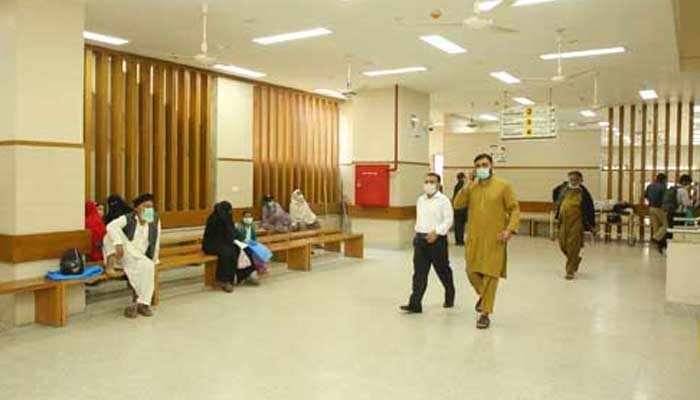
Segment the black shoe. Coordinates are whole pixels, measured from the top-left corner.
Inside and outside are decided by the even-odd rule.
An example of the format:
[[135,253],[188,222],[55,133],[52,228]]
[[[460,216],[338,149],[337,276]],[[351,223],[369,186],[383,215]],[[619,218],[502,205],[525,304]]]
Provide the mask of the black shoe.
[[422,307],[418,306],[410,305],[404,305],[400,306],[400,308],[403,312],[404,311],[409,314],[416,313],[422,313]]
[[475,311],[477,312],[481,312],[481,307],[480,309],[481,303],[481,298],[479,298],[475,305]]
[[453,308],[454,306],[454,300],[445,300],[444,304],[443,302],[443,307],[446,308]]
[[490,325],[490,320],[488,315],[486,314],[482,314],[478,320],[476,325],[477,329],[488,329]]

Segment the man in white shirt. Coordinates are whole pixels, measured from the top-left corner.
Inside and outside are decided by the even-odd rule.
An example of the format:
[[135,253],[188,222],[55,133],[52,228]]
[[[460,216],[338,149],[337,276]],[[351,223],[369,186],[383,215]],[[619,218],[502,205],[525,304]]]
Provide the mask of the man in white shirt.
[[448,309],[454,306],[455,290],[452,271],[449,262],[447,234],[453,223],[453,210],[450,200],[438,190],[441,180],[440,176],[434,173],[429,173],[426,177],[424,183],[424,194],[417,200],[417,218],[415,228],[416,234],[413,241],[414,249],[414,269],[412,291],[408,304],[400,307],[404,311],[408,313],[422,313],[422,299],[426,289],[428,276],[432,264],[445,290],[445,300],[443,306]]
[[107,234],[108,240],[105,246],[105,259],[114,253],[117,261],[116,267],[124,270],[131,286],[137,295],[136,302],[125,309],[125,317],[130,318],[135,318],[139,315],[150,317],[153,313],[150,307],[154,291],[155,267],[158,263],[161,225],[155,213],[153,202],[153,196],[149,194],[143,194],[134,200],[134,212],[122,216],[114,220],[107,225]]

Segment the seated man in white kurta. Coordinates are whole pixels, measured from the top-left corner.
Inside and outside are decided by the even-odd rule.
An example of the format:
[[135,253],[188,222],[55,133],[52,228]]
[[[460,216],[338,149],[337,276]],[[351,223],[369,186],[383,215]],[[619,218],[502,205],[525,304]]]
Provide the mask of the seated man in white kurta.
[[150,306],[154,291],[155,267],[158,263],[161,226],[154,209],[152,194],[143,194],[134,200],[134,212],[121,216],[107,225],[107,234],[110,245],[105,247],[105,259],[114,253],[117,261],[116,267],[124,270],[131,286],[136,294],[136,303],[129,306],[125,309],[125,317],[130,318],[136,318],[139,314],[150,318],[153,314]]

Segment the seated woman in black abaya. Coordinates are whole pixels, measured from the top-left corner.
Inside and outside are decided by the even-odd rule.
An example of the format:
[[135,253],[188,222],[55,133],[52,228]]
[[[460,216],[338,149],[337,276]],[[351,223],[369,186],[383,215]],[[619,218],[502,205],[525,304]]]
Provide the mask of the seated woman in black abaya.
[[255,270],[251,254],[247,248],[240,249],[245,246],[245,239],[235,227],[232,214],[233,210],[232,206],[227,200],[216,204],[212,213],[207,220],[203,241],[203,251],[207,254],[219,256],[216,274],[217,281],[222,289],[229,293],[233,291],[235,283],[244,283],[252,285],[259,285],[252,275]]

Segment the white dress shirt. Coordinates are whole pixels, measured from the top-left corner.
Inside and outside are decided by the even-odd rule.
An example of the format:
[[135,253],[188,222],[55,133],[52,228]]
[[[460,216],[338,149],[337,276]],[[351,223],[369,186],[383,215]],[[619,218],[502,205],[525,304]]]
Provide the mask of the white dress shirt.
[[417,218],[415,228],[416,233],[427,234],[434,231],[439,235],[443,236],[447,235],[453,223],[453,209],[449,198],[440,192],[435,193],[431,198],[424,194],[418,198],[417,205]]

